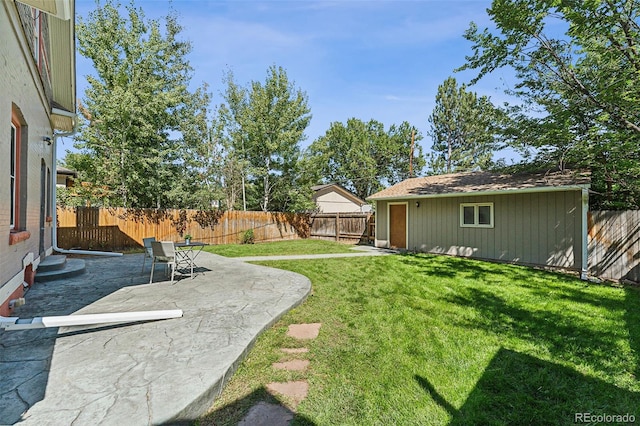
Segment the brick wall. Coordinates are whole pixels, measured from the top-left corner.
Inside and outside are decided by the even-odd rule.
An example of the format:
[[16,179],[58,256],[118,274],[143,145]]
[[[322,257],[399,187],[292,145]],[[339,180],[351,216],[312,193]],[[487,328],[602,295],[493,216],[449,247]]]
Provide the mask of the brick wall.
[[[40,223],[40,177],[42,160],[55,174],[55,169],[52,165],[52,147],[43,141],[43,137],[53,135],[48,115],[49,107],[46,93],[43,87],[27,40],[20,22],[16,3],[2,1],[0,5],[0,81],[0,162],[7,162],[0,165],[0,306],[7,302],[1,298],[15,293],[15,288],[8,288],[16,285],[17,277],[24,273],[23,260],[30,252],[37,262],[39,256]],[[27,178],[24,187],[26,191],[26,220],[22,228],[30,232],[31,236],[27,240],[9,245],[10,195],[9,189],[10,127],[13,106],[19,109],[26,123],[27,135],[22,141],[27,158],[25,166]],[[44,248],[50,250],[52,225],[48,222],[45,226]]]

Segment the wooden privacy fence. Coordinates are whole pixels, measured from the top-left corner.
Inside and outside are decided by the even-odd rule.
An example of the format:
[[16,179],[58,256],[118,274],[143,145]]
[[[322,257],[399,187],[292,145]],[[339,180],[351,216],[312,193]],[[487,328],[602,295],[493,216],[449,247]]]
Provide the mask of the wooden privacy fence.
[[81,208],[57,208],[58,221],[57,226],[58,246],[65,249],[76,248],[88,249],[117,250],[142,247],[142,238],[153,237],[159,240],[176,241],[184,240],[184,235],[188,234],[192,236],[192,240],[215,244],[240,243],[244,232],[252,228],[256,242],[289,239],[309,238],[309,215],[305,214],[236,211],[159,210],[151,209],[101,208],[83,207]]
[[361,242],[368,242],[374,240],[375,231],[375,227],[370,224],[373,222],[373,215],[369,214],[355,213],[318,213],[311,216],[310,227],[310,237],[316,239],[323,239],[354,243]]
[[589,259],[589,273],[600,278],[640,282],[640,209],[630,211],[595,211],[589,212],[588,221],[589,237],[588,241]]

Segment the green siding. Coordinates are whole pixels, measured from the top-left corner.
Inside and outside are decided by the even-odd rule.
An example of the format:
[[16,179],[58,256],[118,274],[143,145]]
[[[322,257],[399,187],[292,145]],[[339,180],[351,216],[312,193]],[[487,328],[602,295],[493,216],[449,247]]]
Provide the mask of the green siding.
[[[556,192],[498,195],[427,198],[419,199],[420,206],[416,207],[416,199],[408,199],[408,246],[410,250],[499,260],[521,263],[580,269],[582,256],[581,215],[581,191],[558,191]],[[475,203],[494,202],[494,228],[462,228],[459,224],[459,207],[461,203]],[[377,218],[376,237],[378,246],[385,246],[387,242],[387,202],[379,200],[376,213]]]

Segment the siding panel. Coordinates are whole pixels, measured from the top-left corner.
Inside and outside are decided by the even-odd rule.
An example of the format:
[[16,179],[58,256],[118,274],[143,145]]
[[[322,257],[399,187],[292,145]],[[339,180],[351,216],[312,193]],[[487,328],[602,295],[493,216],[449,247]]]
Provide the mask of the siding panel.
[[[415,200],[409,200],[409,237],[410,247],[433,253],[442,253],[531,264],[537,264],[575,269],[580,269],[581,231],[581,207],[579,190],[547,193],[531,194],[513,194],[473,197],[445,197],[420,199],[420,208],[415,208]],[[494,202],[494,228],[461,228],[459,221],[459,205],[466,202]],[[386,239],[386,202],[378,202],[377,228],[379,241]]]

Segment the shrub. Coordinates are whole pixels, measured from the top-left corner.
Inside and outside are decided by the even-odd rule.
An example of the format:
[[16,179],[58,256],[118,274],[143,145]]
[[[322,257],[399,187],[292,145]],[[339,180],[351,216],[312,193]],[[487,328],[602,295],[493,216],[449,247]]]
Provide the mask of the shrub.
[[253,229],[248,229],[243,233],[242,238],[242,244],[254,244],[255,242],[255,237]]

